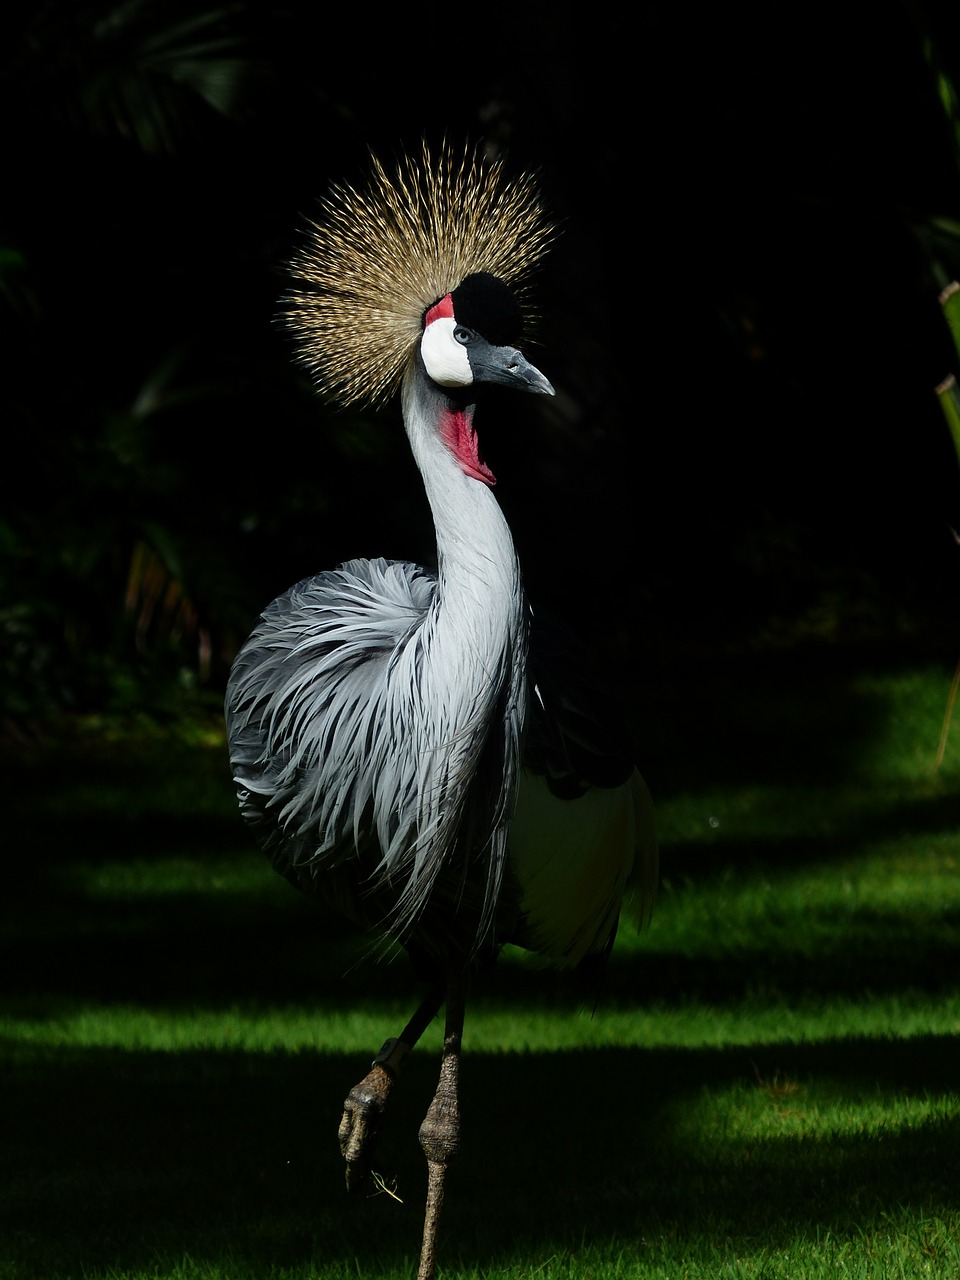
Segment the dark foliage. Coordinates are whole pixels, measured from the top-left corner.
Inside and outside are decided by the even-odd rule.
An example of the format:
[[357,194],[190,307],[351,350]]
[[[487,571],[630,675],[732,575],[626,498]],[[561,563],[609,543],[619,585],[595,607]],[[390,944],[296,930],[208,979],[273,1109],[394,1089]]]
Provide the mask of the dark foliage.
[[301,219],[330,181],[357,173],[369,144],[388,153],[425,135],[491,139],[520,167],[535,166],[566,232],[541,277],[542,365],[563,394],[541,416],[508,421],[484,439],[534,592],[567,616],[635,686],[643,671],[802,644],[955,654],[959,635],[960,565],[950,526],[960,525],[956,463],[931,390],[954,361],[935,295],[957,268],[957,243],[945,218],[960,217],[956,126],[937,91],[960,67],[955,31],[896,3],[873,8],[868,26],[836,5],[689,15],[666,3],[559,19],[539,4],[478,21],[476,11],[371,11],[257,0],[205,10],[160,0],[58,2],[12,13],[0,53],[0,111],[5,197],[0,207],[0,418],[8,439],[0,515],[0,713],[15,721],[51,710],[175,706],[186,691],[217,693],[233,650],[264,603],[299,577],[353,555],[431,556],[430,525],[395,414],[360,420],[322,406],[293,364],[275,312]]

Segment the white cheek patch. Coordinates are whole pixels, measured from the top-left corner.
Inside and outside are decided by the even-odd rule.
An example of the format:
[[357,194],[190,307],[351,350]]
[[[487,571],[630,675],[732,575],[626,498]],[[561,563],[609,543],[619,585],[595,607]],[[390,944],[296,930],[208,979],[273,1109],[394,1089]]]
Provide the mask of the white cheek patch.
[[427,325],[421,339],[421,352],[426,370],[431,379],[442,386],[466,386],[473,382],[473,377],[465,347],[456,341],[453,335],[456,325],[453,317],[440,317]]

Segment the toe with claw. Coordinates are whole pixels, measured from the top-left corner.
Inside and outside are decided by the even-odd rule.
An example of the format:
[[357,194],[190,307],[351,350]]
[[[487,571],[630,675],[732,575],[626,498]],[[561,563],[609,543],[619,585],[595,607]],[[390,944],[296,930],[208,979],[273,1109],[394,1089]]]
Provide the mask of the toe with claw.
[[346,1183],[348,1191],[354,1192],[363,1187],[374,1170],[373,1159],[385,1115],[387,1101],[403,1060],[410,1049],[402,1041],[394,1039],[387,1041],[375,1059],[368,1074],[352,1088],[345,1101],[338,1134],[341,1153],[346,1163]]

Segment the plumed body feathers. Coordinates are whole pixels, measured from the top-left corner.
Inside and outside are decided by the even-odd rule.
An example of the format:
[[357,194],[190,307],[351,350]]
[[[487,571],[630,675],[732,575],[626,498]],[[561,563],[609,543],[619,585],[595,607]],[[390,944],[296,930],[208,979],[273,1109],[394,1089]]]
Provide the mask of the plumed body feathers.
[[[494,671],[464,724],[454,724],[450,711],[463,701],[440,684],[463,679],[456,668],[443,674],[429,644],[429,620],[437,600],[437,578],[411,563],[361,560],[298,584],[269,607],[234,666],[227,719],[242,813],[279,871],[304,890],[325,900],[366,930],[397,937],[434,964],[512,941],[566,966],[609,951],[624,895],[641,923],[655,892],[655,846],[649,797],[623,739],[611,733],[597,692],[574,648],[553,621],[530,615],[530,632],[518,637],[499,680]],[[528,683],[530,667],[545,673],[541,686]]]

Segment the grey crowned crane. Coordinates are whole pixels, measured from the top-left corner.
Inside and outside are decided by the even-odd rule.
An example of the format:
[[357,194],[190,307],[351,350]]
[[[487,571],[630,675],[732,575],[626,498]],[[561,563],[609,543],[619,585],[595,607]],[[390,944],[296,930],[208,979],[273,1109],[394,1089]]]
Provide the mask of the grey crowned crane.
[[605,960],[625,901],[643,921],[654,899],[657,856],[649,796],[616,724],[571,642],[527,604],[510,529],[493,494],[494,476],[480,454],[473,417],[488,383],[552,396],[552,385],[517,349],[529,275],[553,237],[531,179],[508,179],[501,163],[427,150],[389,172],[375,158],[367,185],[332,190],[294,263],[288,318],[301,357],[321,389],[344,404],[380,404],[399,388],[405,427],[436,527],[437,573],[406,561],[354,560],[301,582],[268,606],[233,665],[225,700],[231,762],[242,814],[278,871],[307,893],[333,906],[365,930],[405,946],[429,992],[402,1033],[385,1044],[365,1078],[346,1096],[339,1137],[350,1189],[365,1181],[388,1096],[404,1058],[444,1003],[446,1020],[438,1088],[419,1133],[429,1170],[419,1280],[432,1278],[445,1175],[459,1144],[458,1076],[466,987],[470,974],[510,942],[570,968]]

